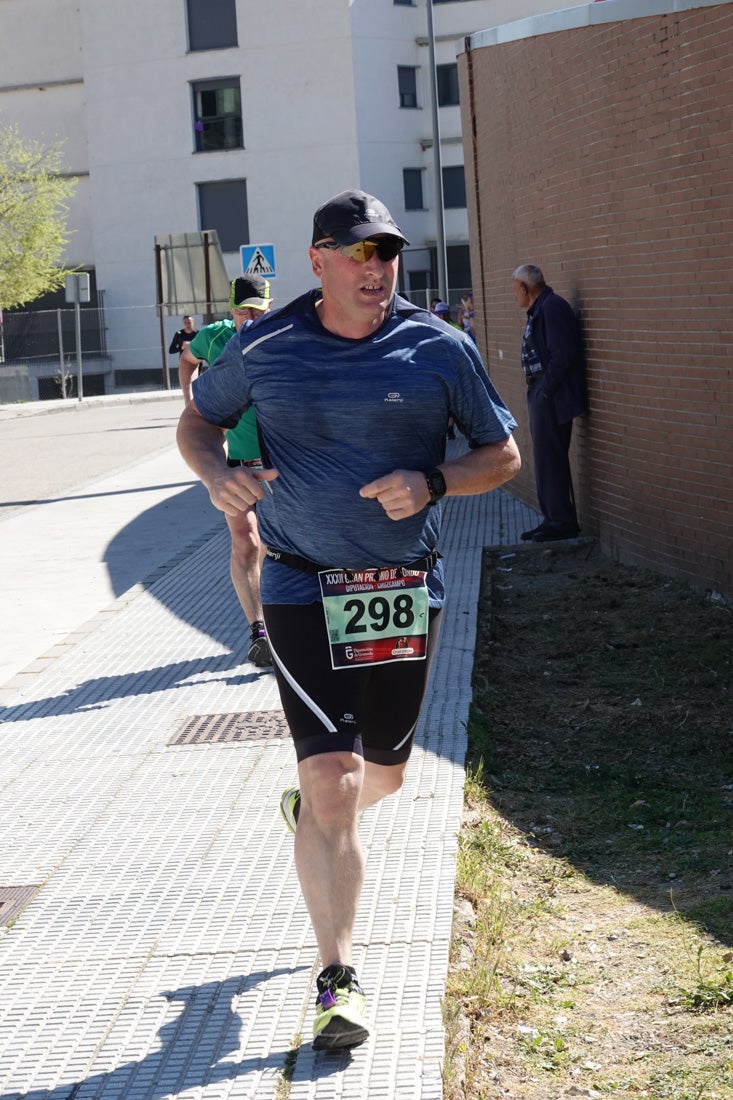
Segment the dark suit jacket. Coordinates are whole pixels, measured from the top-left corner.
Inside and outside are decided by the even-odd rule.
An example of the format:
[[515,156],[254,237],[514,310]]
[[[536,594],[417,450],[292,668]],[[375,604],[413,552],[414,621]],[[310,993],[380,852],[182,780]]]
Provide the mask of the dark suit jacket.
[[558,422],[565,423],[587,412],[588,406],[583,348],[580,326],[575,313],[569,303],[547,285],[529,312],[532,330],[532,342],[543,368],[544,373],[537,384],[541,391],[553,402]]

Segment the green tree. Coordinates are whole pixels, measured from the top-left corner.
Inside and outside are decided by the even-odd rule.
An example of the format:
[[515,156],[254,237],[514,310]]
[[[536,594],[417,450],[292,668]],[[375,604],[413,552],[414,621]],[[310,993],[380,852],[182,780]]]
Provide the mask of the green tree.
[[20,306],[62,286],[67,272],[59,266],[68,238],[66,223],[69,199],[75,192],[77,181],[60,175],[61,163],[60,145],[46,146],[31,140],[22,140],[16,126],[0,127],[0,310]]

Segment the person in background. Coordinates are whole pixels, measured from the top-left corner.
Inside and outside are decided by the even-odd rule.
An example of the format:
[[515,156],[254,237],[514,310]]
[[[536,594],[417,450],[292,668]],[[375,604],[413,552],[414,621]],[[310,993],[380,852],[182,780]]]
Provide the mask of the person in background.
[[182,316],[182,328],[176,331],[169,346],[169,354],[176,354],[179,358],[179,368],[180,366],[180,356],[186,345],[196,336],[197,332],[194,326],[193,318],[189,315]]
[[521,351],[521,364],[527,385],[527,401],[537,494],[542,520],[539,525],[521,535],[523,541],[545,542],[574,537],[579,533],[569,459],[569,451],[573,419],[587,412],[587,403],[583,348],[579,322],[570,304],[546,285],[542,270],[534,264],[523,264],[514,271],[512,278],[513,294],[519,306],[527,311]]
[[[258,275],[236,278],[230,285],[230,305],[231,317],[205,326],[182,352],[179,364],[179,377],[186,406],[192,401],[192,382],[201,372],[201,361],[209,365],[213,363],[236,333],[251,326],[271,308],[270,283]],[[230,574],[234,588],[250,628],[250,640],[247,657],[257,667],[269,667],[272,663],[264,625],[260,591],[260,560],[262,552],[255,509],[254,505],[236,514],[225,514],[231,537]],[[227,464],[232,467],[262,468],[254,409],[249,409],[225,435]]]
[[473,291],[470,290],[465,299],[461,299],[461,306],[458,312],[457,319],[458,323],[471,338],[475,340],[474,323],[474,306]]
[[[214,369],[195,381],[193,401],[181,415],[178,437],[182,456],[202,480],[215,506],[234,516],[256,504],[266,553],[261,574],[264,614],[282,704],[295,745],[299,783],[282,794],[280,808],[295,837],[295,864],[316,937],[322,970],[318,974],[313,1046],[326,1049],[351,1048],[368,1038],[364,996],[354,963],[353,933],[366,867],[358,830],[359,812],[401,788],[423,699],[445,593],[438,543],[442,498],[488,492],[515,476],[521,460],[511,433],[516,423],[489,380],[474,344],[465,335],[396,295],[400,251],[407,241],[382,201],[360,190],[348,190],[325,201],[315,213],[309,257],[317,287],[277,310],[231,341]],[[264,469],[227,468],[218,442],[220,431],[253,404],[262,440]],[[445,461],[445,427],[452,414],[469,442],[469,452]]]
[[454,321],[452,319],[450,306],[445,302],[439,300],[436,304],[433,312],[442,320],[447,324],[462,331],[461,326]]

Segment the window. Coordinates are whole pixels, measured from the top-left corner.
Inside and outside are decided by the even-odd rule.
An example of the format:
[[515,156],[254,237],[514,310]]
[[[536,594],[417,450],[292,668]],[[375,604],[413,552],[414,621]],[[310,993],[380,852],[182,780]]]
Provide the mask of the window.
[[229,180],[201,183],[197,185],[198,193],[200,228],[204,230],[217,230],[222,252],[236,252],[242,244],[249,244],[249,234],[246,180],[242,179]]
[[453,167],[443,167],[442,173],[444,208],[466,208],[466,193],[464,167],[462,165]]
[[[471,278],[470,251],[468,244],[459,244],[446,246],[447,280],[451,298],[464,295],[472,285]],[[409,270],[410,290],[415,294],[414,301],[426,303],[427,292],[430,292],[430,297],[434,297],[437,291],[437,252],[435,247],[427,248],[430,270]],[[419,292],[426,292],[420,296]]]
[[194,51],[223,48],[238,45],[236,15],[236,0],[187,0],[187,11],[189,50]]
[[414,6],[414,0],[393,0],[393,4],[396,5]]
[[417,99],[417,70],[415,67],[397,66],[400,108],[417,108],[418,104]]
[[456,62],[451,64],[442,64],[436,66],[438,105],[441,106],[459,105],[458,67]]
[[200,152],[243,147],[240,86],[238,77],[217,80],[196,82],[192,84],[195,140],[195,149]]
[[404,168],[403,175],[404,205],[406,210],[419,210],[424,209],[422,181],[422,169],[418,168]]
[[469,246],[466,243],[462,245],[448,245],[446,250],[447,268],[447,275],[449,286],[463,295],[469,290],[472,284]]
[[[467,293],[471,285],[471,255],[468,244],[447,244],[446,249],[446,259],[448,263],[448,269],[446,273],[451,298]],[[409,289],[414,290],[430,290],[430,297],[435,297],[438,287],[438,254],[436,248],[427,248],[429,271],[409,271]],[[420,301],[419,297],[415,297],[414,301]]]

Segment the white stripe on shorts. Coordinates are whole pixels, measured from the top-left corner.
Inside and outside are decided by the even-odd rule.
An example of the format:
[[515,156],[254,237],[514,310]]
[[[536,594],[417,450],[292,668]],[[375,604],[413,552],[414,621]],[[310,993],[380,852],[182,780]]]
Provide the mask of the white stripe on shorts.
[[328,732],[337,733],[337,727],[333,725],[328,717],[293,677],[285,666],[272,645],[271,641],[268,636],[272,658],[276,661],[281,672],[294,692],[319,719],[325,727]]

